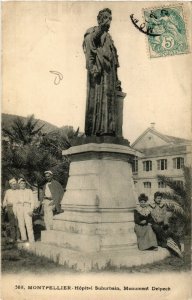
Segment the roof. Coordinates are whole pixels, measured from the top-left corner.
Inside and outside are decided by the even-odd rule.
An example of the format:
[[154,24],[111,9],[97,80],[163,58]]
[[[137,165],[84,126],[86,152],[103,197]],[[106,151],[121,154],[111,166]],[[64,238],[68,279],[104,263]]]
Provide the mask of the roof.
[[175,155],[180,155],[185,154],[192,151],[186,146],[188,145],[184,144],[171,144],[167,145],[155,147],[150,148],[146,149],[141,149],[140,151],[144,156],[145,158],[150,157],[158,157],[168,155],[174,156]]
[[159,132],[155,129],[150,127],[148,128],[135,140],[131,146],[134,147],[135,145],[136,144],[149,132],[157,136],[169,144],[178,144],[187,143],[191,143],[191,140],[189,140],[177,137],[166,135]]
[[192,141],[190,140],[189,140],[177,137],[166,135],[164,136],[170,140],[170,142],[177,143],[187,143]]

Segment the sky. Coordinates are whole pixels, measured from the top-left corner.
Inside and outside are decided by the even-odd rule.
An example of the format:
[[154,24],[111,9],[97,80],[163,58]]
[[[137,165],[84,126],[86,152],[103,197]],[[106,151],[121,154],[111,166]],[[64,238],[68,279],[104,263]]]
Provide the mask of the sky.
[[[88,28],[97,25],[96,18],[99,10],[108,7],[112,10],[112,21],[110,32],[118,52],[120,65],[118,76],[122,83],[123,90],[127,95],[124,101],[123,132],[125,137],[132,143],[145,130],[149,127],[151,122],[155,122],[155,128],[162,133],[185,138],[191,138],[191,54],[187,54],[156,58],[150,58],[148,43],[147,37],[136,29],[130,21],[130,17],[132,13],[142,22],[143,9],[161,7],[166,3],[140,2],[102,2],[4,2],[2,12],[3,25],[2,46],[3,55],[2,64],[2,112],[24,116],[34,114],[36,118],[42,119],[58,126],[71,125],[75,128],[80,127],[80,131],[84,132],[84,125],[86,98],[87,72],[85,66],[85,58],[82,48],[83,36]],[[183,3],[183,8],[188,36],[188,41],[191,41],[189,21],[190,3]],[[55,75],[49,71],[58,71],[64,76],[58,85],[54,84]]]

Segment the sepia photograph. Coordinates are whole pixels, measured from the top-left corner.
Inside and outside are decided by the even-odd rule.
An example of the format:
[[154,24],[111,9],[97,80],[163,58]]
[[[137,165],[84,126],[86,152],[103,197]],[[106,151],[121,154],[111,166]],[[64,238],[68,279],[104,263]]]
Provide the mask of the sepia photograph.
[[191,2],[126,1],[3,1],[1,7],[1,35],[2,39],[1,64],[2,69],[1,160],[1,296],[2,300],[63,299],[122,300],[149,299],[188,300],[192,298],[191,279],[191,227],[192,171],[191,72],[192,10]]

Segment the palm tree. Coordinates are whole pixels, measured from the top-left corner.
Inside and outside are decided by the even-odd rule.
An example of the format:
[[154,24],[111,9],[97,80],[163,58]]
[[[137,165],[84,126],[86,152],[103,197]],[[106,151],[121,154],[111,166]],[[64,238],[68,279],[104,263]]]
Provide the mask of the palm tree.
[[172,217],[170,221],[175,232],[180,236],[184,236],[184,258],[186,265],[191,266],[191,206],[192,184],[192,168],[190,167],[184,166],[183,170],[184,178],[184,183],[183,185],[174,181],[174,180],[168,177],[160,175],[159,174],[158,179],[166,184],[170,188],[170,192],[164,192],[163,197],[168,208],[173,212]]
[[22,174],[30,185],[40,188],[44,182],[43,172],[47,169],[51,169],[54,171],[56,179],[60,181],[65,187],[67,182],[69,169],[70,160],[66,157],[63,158],[62,154],[62,150],[67,149],[71,146],[71,140],[75,137],[79,135],[79,127],[76,131],[70,126],[65,126],[60,129],[54,131],[46,134],[41,131],[44,125],[38,127],[38,120],[35,120],[34,115],[32,115],[25,121],[19,117],[14,121],[10,129],[4,128],[3,129],[4,136],[8,137],[9,141],[2,143],[2,168],[3,180],[2,185],[4,185],[6,180],[11,176],[19,177]]
[[72,126],[64,126],[60,128],[49,133],[45,135],[43,135],[42,139],[41,146],[49,147],[49,151],[56,157],[59,159],[62,159],[62,151],[67,149],[71,147],[72,140],[77,137],[81,137],[83,135],[79,133],[79,128],[76,129],[78,130],[74,130]]
[[1,129],[6,137],[7,135],[11,143],[15,143],[18,145],[24,145],[31,144],[36,135],[38,135],[38,134],[44,126],[44,125],[37,127],[39,121],[37,119],[36,121],[33,114],[26,119],[26,121],[20,117],[19,117],[16,119],[14,121],[10,129],[4,128]]
[[45,170],[57,166],[58,161],[48,150],[48,149],[44,151],[40,148],[35,145],[29,145],[29,144],[14,148],[9,145],[9,147],[2,147],[2,163],[3,185],[6,180],[13,176],[18,178],[23,176],[28,181],[31,186],[35,186],[40,187],[43,183],[44,179],[42,175]]

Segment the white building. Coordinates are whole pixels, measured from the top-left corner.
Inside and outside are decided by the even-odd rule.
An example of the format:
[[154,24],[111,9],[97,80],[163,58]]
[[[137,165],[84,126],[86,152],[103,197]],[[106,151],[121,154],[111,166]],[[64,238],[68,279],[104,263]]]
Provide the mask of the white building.
[[180,138],[165,135],[155,130],[153,122],[151,127],[149,128],[142,133],[131,146],[136,150],[136,157],[133,164],[133,177],[137,194],[144,193],[152,200],[153,196],[156,191],[168,191],[169,189],[164,183],[158,180],[158,175],[164,175],[171,178],[176,181],[180,184],[183,184],[184,177],[183,174],[183,165],[192,166],[192,141]]

